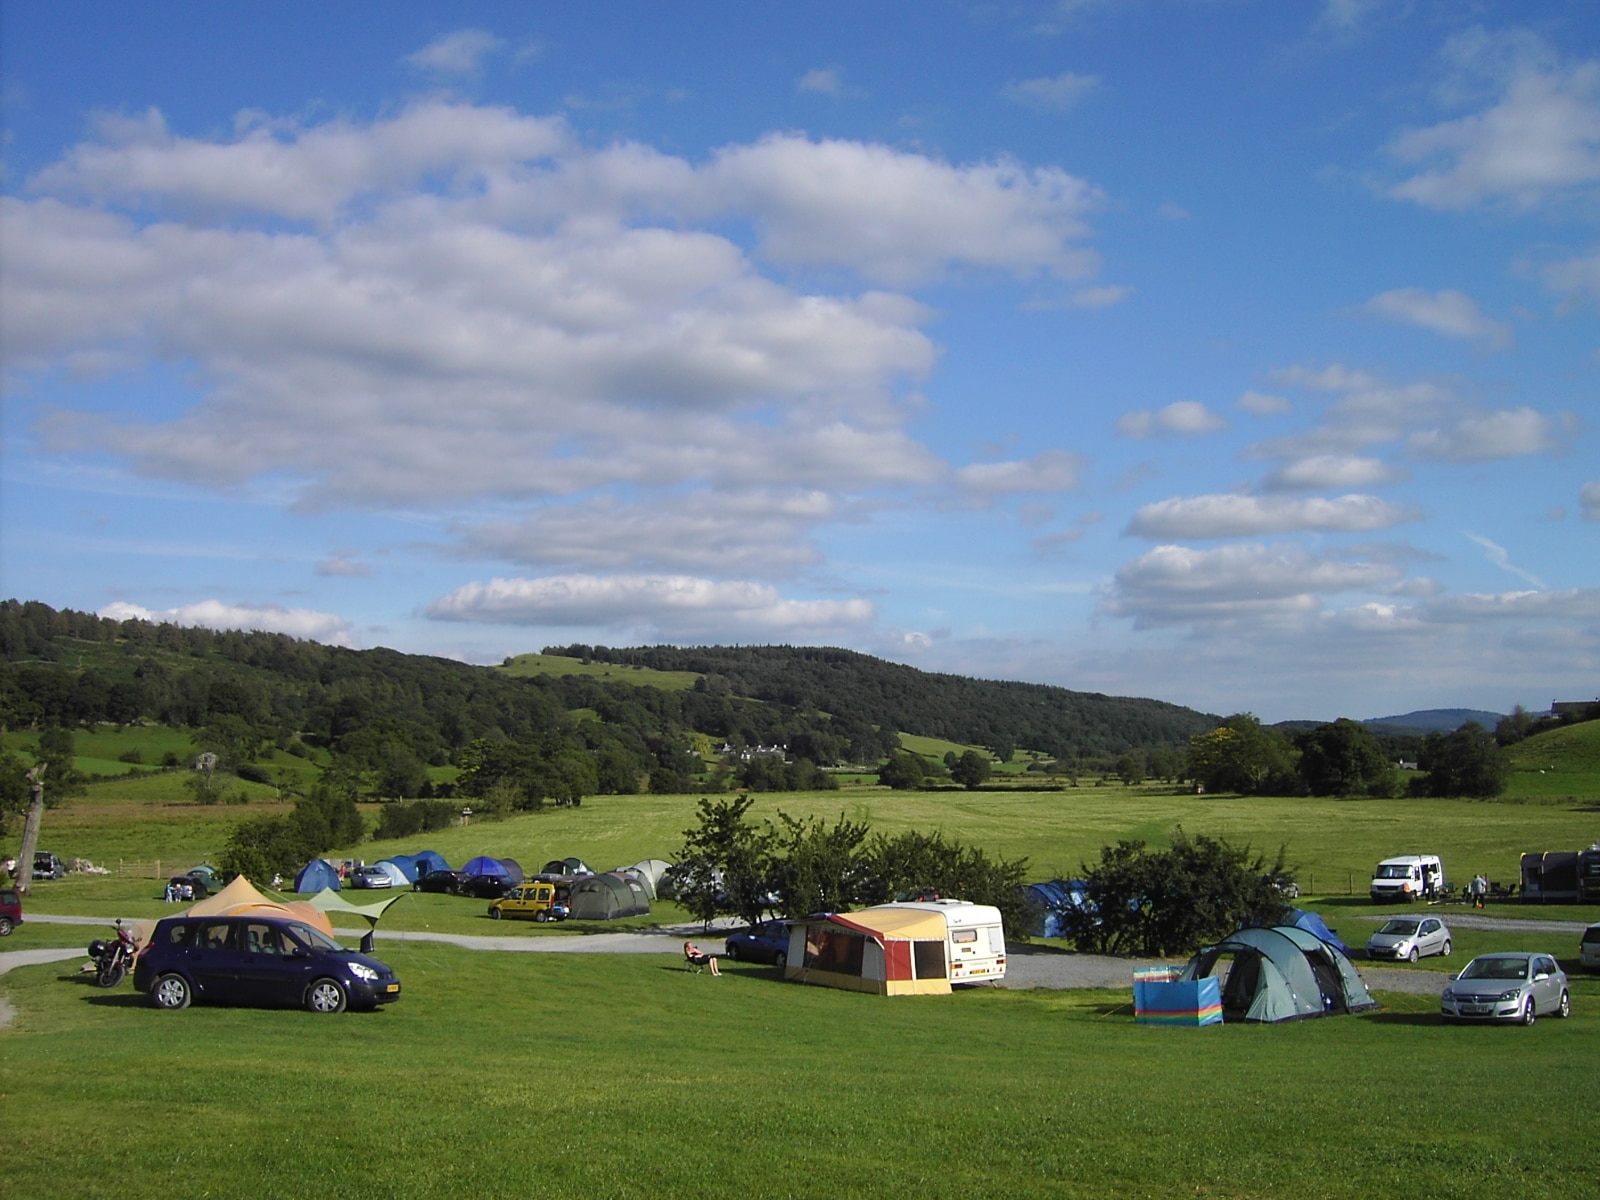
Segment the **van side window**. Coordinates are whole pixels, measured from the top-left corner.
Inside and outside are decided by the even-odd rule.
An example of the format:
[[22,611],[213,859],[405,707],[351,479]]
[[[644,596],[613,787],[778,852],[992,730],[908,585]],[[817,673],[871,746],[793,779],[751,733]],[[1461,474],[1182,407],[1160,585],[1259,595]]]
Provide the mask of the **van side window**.
[[170,927],[168,931],[168,940],[171,945],[180,946],[188,946],[192,944],[192,938],[196,926],[188,923],[179,923]]

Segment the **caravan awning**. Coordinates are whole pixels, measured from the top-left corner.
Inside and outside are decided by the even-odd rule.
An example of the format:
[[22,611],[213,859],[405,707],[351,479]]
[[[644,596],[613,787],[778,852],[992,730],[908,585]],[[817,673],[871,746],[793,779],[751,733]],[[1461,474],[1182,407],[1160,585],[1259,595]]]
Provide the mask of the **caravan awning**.
[[943,940],[946,935],[946,920],[942,913],[913,909],[900,909],[883,907],[847,914],[834,914],[829,917],[830,921],[881,940]]

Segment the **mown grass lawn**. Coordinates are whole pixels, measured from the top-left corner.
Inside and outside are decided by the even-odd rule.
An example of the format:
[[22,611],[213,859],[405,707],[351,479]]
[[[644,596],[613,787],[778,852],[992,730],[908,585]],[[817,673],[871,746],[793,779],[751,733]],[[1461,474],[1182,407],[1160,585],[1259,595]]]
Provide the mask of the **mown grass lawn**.
[[1130,992],[983,991],[891,1000],[781,983],[772,969],[731,966],[722,980],[684,974],[671,956],[513,955],[410,945],[381,948],[407,986],[402,1001],[379,1013],[319,1018],[298,1011],[204,1008],[158,1013],[124,987],[104,993],[55,966],[18,969],[3,980],[16,1019],[0,1036],[7,1196],[332,1196],[767,1196],[1359,1197],[1424,1188],[1429,1197],[1592,1195],[1588,1146],[1600,1121],[1591,1050],[1600,1029],[1600,987],[1585,979],[1574,986],[1576,1016],[1527,1029],[1443,1029],[1431,998],[1387,996],[1384,1013],[1266,1028],[1159,1029],[1136,1026],[1126,1008]]

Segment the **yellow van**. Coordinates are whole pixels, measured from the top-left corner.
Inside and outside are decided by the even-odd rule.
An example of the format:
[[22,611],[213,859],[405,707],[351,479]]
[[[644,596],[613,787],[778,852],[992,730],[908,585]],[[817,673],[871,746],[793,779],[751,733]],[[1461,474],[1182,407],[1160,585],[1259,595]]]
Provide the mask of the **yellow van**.
[[538,922],[566,919],[569,911],[566,896],[567,889],[552,882],[534,881],[512,887],[490,905],[488,915],[496,920],[509,917],[530,918]]

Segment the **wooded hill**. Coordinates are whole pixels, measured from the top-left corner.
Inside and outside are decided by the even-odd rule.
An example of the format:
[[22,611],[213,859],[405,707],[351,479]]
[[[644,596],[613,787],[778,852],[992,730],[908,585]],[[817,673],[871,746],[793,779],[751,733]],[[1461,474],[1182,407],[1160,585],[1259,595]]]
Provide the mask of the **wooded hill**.
[[[695,674],[692,687],[652,687],[650,671],[543,673],[532,676],[385,649],[356,651],[269,633],[221,632],[134,620],[116,621],[34,602],[0,601],[0,724],[9,729],[154,723],[203,731],[218,752],[246,763],[264,746],[325,748],[372,778],[377,795],[414,796],[425,766],[461,766],[487,788],[498,769],[494,747],[527,746],[532,760],[586,777],[585,758],[599,773],[569,786],[571,792],[634,790],[642,779],[687,791],[706,766],[690,752],[694,733],[743,745],[782,744],[816,764],[875,763],[897,748],[897,730],[1000,750],[1016,748],[1085,763],[1140,749],[1179,748],[1216,719],[1172,704],[922,672],[849,651],[790,647],[643,648],[568,647],[563,656]],[[518,759],[514,769],[531,779],[529,763]]]

